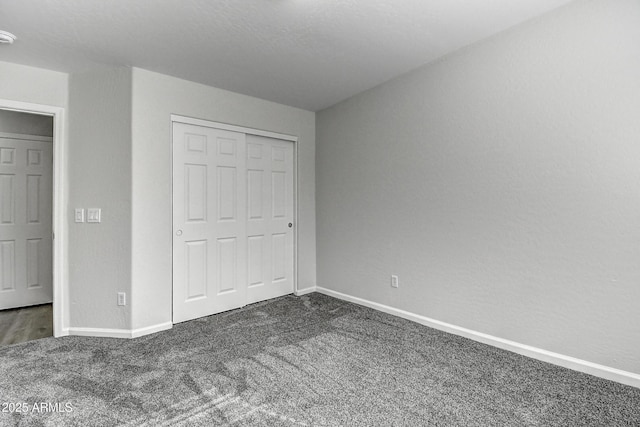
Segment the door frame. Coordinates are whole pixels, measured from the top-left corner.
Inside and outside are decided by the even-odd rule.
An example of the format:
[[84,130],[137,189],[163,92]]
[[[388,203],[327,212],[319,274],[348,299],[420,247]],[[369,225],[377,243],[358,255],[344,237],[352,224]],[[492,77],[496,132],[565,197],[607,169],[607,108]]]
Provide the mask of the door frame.
[[65,189],[67,174],[65,167],[66,154],[65,111],[63,107],[29,103],[4,99],[0,99],[0,109],[39,115],[49,116],[53,118],[53,163],[52,168],[53,178],[52,225],[53,239],[52,255],[53,285],[53,329],[54,337],[69,335],[67,321],[69,316],[68,297],[68,270],[67,266],[68,254],[68,246],[67,242],[68,228],[66,221],[66,205],[67,195]]
[[[293,156],[293,201],[294,205],[293,209],[294,221],[293,233],[294,231],[293,242],[294,247],[293,254],[293,265],[294,271],[293,280],[294,282],[293,291],[295,295],[299,292],[298,285],[298,213],[298,146],[299,137],[295,136],[271,131],[212,121],[174,114],[171,114],[171,129],[173,129],[173,123],[180,123],[212,128],[236,132],[282,140],[292,142],[294,151]],[[171,143],[171,163],[172,189],[171,194],[173,207],[173,134],[172,132]],[[174,282],[173,261],[172,264],[172,294],[174,287]],[[173,228],[171,229],[172,240],[172,260],[173,258]],[[173,212],[172,217],[171,226],[173,226]],[[173,301],[172,303],[172,312],[173,310]]]

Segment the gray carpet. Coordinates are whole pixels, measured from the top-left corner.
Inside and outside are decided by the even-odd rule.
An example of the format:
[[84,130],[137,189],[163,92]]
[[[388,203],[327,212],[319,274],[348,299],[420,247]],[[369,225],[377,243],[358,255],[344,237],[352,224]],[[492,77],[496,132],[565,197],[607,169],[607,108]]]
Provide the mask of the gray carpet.
[[[25,402],[29,413],[0,413],[0,425],[41,426],[185,425],[362,426],[487,426],[526,426],[640,425],[640,389],[629,387],[520,356],[316,293],[302,297],[289,296],[177,325],[171,330],[132,340],[75,337],[49,338],[0,348],[0,403]],[[40,402],[46,404],[41,414],[33,407]]]

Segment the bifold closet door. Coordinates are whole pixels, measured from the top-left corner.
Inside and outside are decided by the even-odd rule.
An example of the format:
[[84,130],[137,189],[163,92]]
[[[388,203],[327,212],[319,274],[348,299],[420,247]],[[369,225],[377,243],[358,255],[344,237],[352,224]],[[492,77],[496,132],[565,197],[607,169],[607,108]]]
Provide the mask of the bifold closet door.
[[246,194],[246,151],[245,134],[179,123],[173,123],[173,320],[176,323],[244,306],[246,299]]
[[173,319],[175,323],[209,315],[236,308],[252,303],[292,293],[294,289],[294,206],[293,143],[285,141],[212,128],[179,123],[173,123]]

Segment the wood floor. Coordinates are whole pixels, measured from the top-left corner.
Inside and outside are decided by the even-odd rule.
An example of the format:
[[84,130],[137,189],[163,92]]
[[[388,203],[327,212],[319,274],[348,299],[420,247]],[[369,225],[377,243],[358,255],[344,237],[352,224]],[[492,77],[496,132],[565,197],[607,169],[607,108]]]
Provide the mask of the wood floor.
[[5,310],[0,310],[0,346],[8,345],[53,336],[53,325],[52,304],[45,304],[35,306]]

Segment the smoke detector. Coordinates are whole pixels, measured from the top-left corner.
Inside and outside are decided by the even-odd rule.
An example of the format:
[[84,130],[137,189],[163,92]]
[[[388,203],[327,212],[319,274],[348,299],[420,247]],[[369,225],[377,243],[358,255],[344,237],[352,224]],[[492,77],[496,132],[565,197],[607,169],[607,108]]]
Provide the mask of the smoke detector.
[[0,30],[0,43],[3,44],[12,44],[17,38],[16,36],[11,33],[4,31]]

